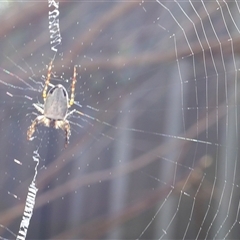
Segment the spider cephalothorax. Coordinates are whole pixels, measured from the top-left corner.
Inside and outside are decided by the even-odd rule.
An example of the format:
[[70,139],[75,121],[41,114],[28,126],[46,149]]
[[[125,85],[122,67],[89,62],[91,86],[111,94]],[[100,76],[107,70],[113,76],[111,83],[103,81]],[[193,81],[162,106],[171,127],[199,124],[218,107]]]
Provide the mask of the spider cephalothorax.
[[31,125],[28,129],[27,134],[27,140],[31,140],[32,136],[34,133],[37,125],[42,124],[47,127],[53,127],[57,129],[60,128],[65,131],[66,139],[65,146],[67,146],[71,132],[69,123],[67,117],[75,111],[75,110],[68,112],[68,108],[72,106],[74,102],[74,96],[76,80],[76,65],[74,68],[73,76],[72,80],[70,101],[68,97],[68,93],[65,88],[65,87],[60,84],[53,86],[47,93],[48,86],[50,82],[51,75],[51,71],[53,62],[51,61],[48,68],[48,72],[43,91],[42,96],[43,96],[44,104],[32,104],[42,115],[37,116]]

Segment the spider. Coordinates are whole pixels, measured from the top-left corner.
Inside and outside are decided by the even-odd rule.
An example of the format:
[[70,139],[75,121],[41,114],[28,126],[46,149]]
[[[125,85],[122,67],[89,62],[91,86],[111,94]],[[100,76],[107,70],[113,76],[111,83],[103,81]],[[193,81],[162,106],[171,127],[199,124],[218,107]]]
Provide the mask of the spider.
[[[51,61],[48,67],[48,71],[47,76],[43,90],[42,95],[45,104],[32,104],[42,115],[37,116],[28,129],[27,134],[27,139],[32,141],[32,135],[34,134],[37,125],[42,124],[47,127],[53,127],[56,129],[62,129],[65,133],[65,147],[67,147],[71,133],[69,121],[67,119],[72,113],[76,111],[75,109],[69,112],[68,113],[68,109],[74,104],[74,98],[76,79],[76,66],[74,66],[73,79],[72,77],[71,92],[70,99],[69,101],[68,93],[65,87],[61,84],[55,85],[47,92],[50,81],[52,70],[53,61]],[[77,111],[80,115],[85,115],[79,111]]]

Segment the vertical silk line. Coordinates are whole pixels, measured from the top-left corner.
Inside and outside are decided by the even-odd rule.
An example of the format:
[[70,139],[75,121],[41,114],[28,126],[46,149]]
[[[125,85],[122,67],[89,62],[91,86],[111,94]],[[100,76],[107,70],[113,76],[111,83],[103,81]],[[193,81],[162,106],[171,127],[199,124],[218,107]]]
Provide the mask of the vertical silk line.
[[33,159],[36,163],[35,169],[35,173],[32,181],[29,187],[27,196],[24,210],[22,219],[21,221],[19,230],[16,240],[25,240],[26,238],[27,232],[31,218],[32,216],[35,203],[36,195],[38,190],[35,183],[37,174],[37,170],[39,163],[39,156],[36,150],[34,153]]
[[58,49],[57,46],[61,44],[61,38],[59,22],[59,9],[58,11],[59,6],[59,2],[55,2],[55,0],[48,0],[49,14],[49,24],[50,38],[51,50],[57,53]]
[[[36,195],[38,190],[35,183],[36,178],[37,174],[37,169],[39,162],[39,156],[36,150],[34,153],[33,159],[37,162],[35,168],[35,173],[32,181],[29,187],[27,196],[24,210],[22,219],[20,225],[19,231],[16,240],[25,240],[26,238],[27,232],[31,218],[32,216],[35,203]],[[56,54],[58,50],[57,46],[61,44],[61,38],[59,22],[59,3],[54,0],[48,0],[49,14],[48,18],[49,20],[49,26],[50,38],[51,50],[55,52],[55,54]]]

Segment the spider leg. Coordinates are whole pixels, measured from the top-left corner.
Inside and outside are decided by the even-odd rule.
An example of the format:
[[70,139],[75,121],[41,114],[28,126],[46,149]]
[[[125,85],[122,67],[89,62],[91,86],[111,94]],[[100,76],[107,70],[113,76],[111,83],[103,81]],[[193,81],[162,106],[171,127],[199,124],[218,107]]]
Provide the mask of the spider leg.
[[31,140],[31,138],[34,133],[36,129],[36,126],[44,121],[44,116],[39,116],[35,118],[35,119],[32,123],[28,129],[27,134],[27,140]]
[[40,104],[35,104],[34,102],[33,106],[42,114],[44,114],[44,112],[43,108],[38,105]]
[[87,116],[85,114],[80,111],[79,111],[75,109],[73,109],[73,110],[67,113],[65,119],[66,119],[75,112],[83,116]]
[[81,115],[84,116],[85,116],[85,114],[75,109],[74,109],[66,114],[65,119],[66,119],[75,112],[76,112]]
[[51,72],[52,68],[53,60],[52,60],[49,65],[48,70],[47,77],[46,79],[44,88],[42,94],[44,102],[45,102],[47,95],[48,86],[50,82]]
[[71,134],[70,125],[68,121],[66,119],[65,121],[59,120],[61,121],[57,120],[55,122],[55,127],[56,129],[61,128],[65,133],[65,148],[66,148],[69,142],[69,139]]
[[77,82],[76,78],[77,74],[76,70],[76,66],[74,66],[74,70],[73,75],[71,87],[71,94],[69,102],[69,107],[73,105],[74,103],[75,86],[76,82]]

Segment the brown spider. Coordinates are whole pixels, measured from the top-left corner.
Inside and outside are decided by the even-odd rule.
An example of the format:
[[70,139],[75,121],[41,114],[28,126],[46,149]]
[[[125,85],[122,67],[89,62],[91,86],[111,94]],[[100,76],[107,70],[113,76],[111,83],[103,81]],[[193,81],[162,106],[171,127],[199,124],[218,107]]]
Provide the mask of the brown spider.
[[[32,141],[32,136],[34,133],[37,125],[42,124],[47,127],[53,127],[57,129],[61,128],[65,133],[66,137],[65,144],[65,148],[68,144],[71,133],[69,121],[67,119],[69,115],[76,111],[75,109],[69,112],[68,113],[68,109],[74,104],[74,98],[76,79],[76,66],[74,66],[73,78],[72,79],[71,90],[70,101],[68,98],[68,93],[66,89],[63,85],[59,84],[52,87],[47,93],[48,86],[50,83],[51,73],[53,61],[51,61],[48,68],[47,79],[46,77],[45,85],[43,90],[42,95],[44,102],[43,109],[41,104],[32,104],[42,115],[37,116],[28,129],[27,134],[27,139]],[[79,111],[77,111],[80,115],[85,115]]]

